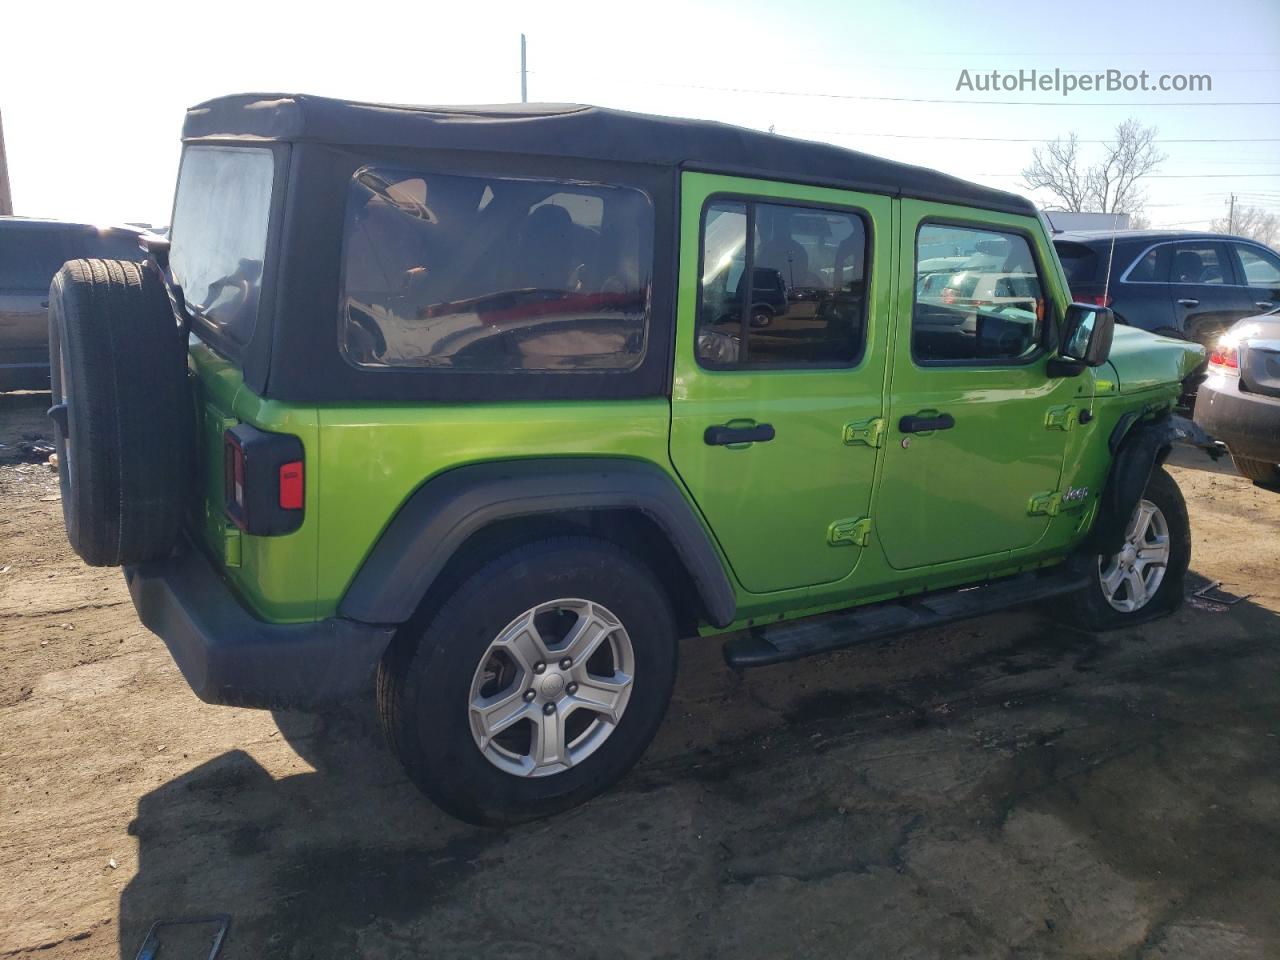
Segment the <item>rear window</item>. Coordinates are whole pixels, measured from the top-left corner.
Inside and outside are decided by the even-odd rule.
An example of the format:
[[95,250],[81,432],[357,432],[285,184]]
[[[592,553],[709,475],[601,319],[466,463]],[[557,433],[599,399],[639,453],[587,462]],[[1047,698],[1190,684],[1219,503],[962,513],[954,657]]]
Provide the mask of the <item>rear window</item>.
[[1081,244],[1064,241],[1055,241],[1055,246],[1069,285],[1074,283],[1095,281],[1098,274],[1098,257],[1096,252],[1089,247]]
[[127,231],[74,224],[49,226],[13,222],[0,225],[0,285],[6,289],[47,290],[54,275],[65,261],[80,258],[122,259],[136,261],[142,259],[137,236]]
[[170,264],[174,281],[181,287],[188,310],[239,345],[249,342],[256,324],[266,249],[275,163],[270,149],[195,145],[184,152],[175,199]]
[[647,194],[633,188],[592,183],[437,174],[367,166],[356,172],[349,192],[344,240],[341,306],[342,348],[348,360],[362,367],[403,367],[484,372],[537,371],[627,371],[638,367],[645,354],[653,256],[653,210]]

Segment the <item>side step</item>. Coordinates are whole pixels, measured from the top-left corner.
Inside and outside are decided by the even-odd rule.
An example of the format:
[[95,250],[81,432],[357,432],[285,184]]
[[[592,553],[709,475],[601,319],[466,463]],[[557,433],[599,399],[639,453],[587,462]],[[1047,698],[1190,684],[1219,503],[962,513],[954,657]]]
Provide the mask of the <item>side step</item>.
[[722,653],[729,666],[737,669],[770,665],[991,613],[999,610],[1068,593],[1088,585],[1088,577],[1064,565],[1048,573],[1030,573],[973,586],[911,597],[799,620],[756,627],[725,642]]

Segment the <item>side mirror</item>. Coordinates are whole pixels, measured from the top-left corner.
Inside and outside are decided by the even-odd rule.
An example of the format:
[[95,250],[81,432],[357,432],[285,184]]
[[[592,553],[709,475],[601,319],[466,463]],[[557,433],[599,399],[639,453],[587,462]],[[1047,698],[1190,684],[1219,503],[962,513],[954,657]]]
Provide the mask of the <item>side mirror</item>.
[[1113,312],[1108,308],[1088,304],[1072,303],[1067,309],[1063,327],[1059,356],[1050,362],[1050,374],[1064,376],[1075,376],[1086,367],[1098,367],[1107,361],[1112,344],[1115,320]]

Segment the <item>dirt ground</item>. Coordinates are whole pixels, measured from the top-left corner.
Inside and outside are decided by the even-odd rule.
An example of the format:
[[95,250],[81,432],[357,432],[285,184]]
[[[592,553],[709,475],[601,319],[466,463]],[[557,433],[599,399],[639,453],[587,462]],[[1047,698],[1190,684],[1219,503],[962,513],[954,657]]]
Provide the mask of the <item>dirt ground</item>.
[[[411,788],[380,744],[368,703],[322,718],[205,706],[189,691],[160,641],[138,625],[118,571],[87,569],[71,553],[62,534],[56,479],[43,465],[21,463],[21,435],[44,431],[44,397],[0,397],[0,958],[134,958],[153,920],[224,912],[232,917],[224,958],[597,957],[1277,958],[1280,954],[1280,498],[1189,452],[1173,470],[1191,505],[1195,573],[1249,599],[1230,607],[1193,600],[1172,618],[1106,637],[1069,631],[1032,612],[1008,613],[883,644],[734,676],[722,665],[717,641],[687,642],[674,703],[657,740],[636,770],[611,792],[569,815],[508,831],[475,829],[446,818]],[[164,940],[159,960],[203,960],[209,947]]]

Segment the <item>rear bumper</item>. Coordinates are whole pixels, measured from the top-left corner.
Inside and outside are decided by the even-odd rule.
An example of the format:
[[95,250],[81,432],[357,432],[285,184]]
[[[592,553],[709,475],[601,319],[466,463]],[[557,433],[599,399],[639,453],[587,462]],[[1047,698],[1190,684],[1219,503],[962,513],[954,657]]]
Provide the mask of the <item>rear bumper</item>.
[[392,636],[393,628],[334,618],[303,624],[274,624],[260,621],[243,608],[202,553],[190,549],[165,561],[126,567],[124,572],[133,602],[144,625],[163,639],[188,684],[201,699],[209,703],[271,709],[319,707],[353,698],[370,688],[374,670]]
[[1280,400],[1259,395],[1241,392],[1235,378],[1211,376],[1198,390],[1194,419],[1206,432],[1224,441],[1232,454],[1265,462],[1280,463]]

